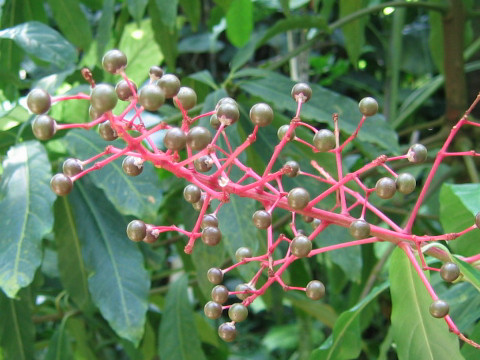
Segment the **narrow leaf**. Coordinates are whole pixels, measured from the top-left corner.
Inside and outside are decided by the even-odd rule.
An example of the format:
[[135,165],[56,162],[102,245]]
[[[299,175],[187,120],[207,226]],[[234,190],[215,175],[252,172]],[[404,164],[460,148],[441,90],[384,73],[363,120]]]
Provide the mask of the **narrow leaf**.
[[179,0],[180,6],[181,4],[182,9],[191,25],[193,30],[197,31],[201,16],[201,1],[199,0]]
[[127,4],[130,15],[134,18],[134,19],[138,24],[142,20],[148,1],[149,0],[127,0]]
[[73,357],[72,350],[70,344],[70,337],[66,329],[66,324],[69,318],[68,314],[62,320],[59,327],[54,333],[50,340],[48,350],[43,360],[55,360],[70,359]]
[[162,19],[162,15],[161,8],[157,7],[155,0],[149,0],[149,14],[152,20],[151,23],[155,41],[159,46],[165,58],[167,65],[170,69],[176,69],[176,59],[178,54],[177,49],[177,33],[175,28],[171,29],[167,26],[163,24]]
[[205,356],[202,350],[198,334],[195,327],[194,314],[188,299],[188,277],[184,274],[171,284],[166,299],[166,303],[160,326],[159,339],[159,356],[164,360],[206,360]]
[[227,36],[233,45],[240,47],[244,46],[248,41],[253,29],[253,7],[252,0],[236,0],[231,3],[226,15],[227,27]]
[[1,184],[1,190],[4,197],[0,203],[0,231],[2,235],[0,239],[0,286],[9,297],[14,297],[20,289],[32,283],[35,272],[42,260],[41,241],[44,236],[51,231],[53,224],[52,206],[56,196],[51,192],[49,184],[51,177],[49,162],[44,148],[38,141],[31,141],[17,145],[9,150],[6,159],[3,164],[4,170]]
[[104,0],[96,36],[97,46],[97,57],[100,62],[104,54],[106,47],[111,36],[111,33],[114,22],[114,10],[115,0]]
[[469,282],[479,291],[480,291],[480,272],[477,268],[466,262],[457,257],[453,257],[453,261],[459,266],[461,273],[463,277],[462,279]]
[[178,0],[155,0],[157,8],[162,10],[160,13],[160,18],[162,22],[167,28],[172,29],[174,28],[176,23],[177,15]]
[[[429,34],[428,43],[431,55],[431,57],[436,68],[442,74],[444,70],[444,52],[443,29],[443,16],[441,13],[434,11],[430,11],[428,15],[429,29]],[[432,0],[431,3],[435,3],[444,4],[443,0]]]
[[[365,42],[365,27],[369,16],[364,16],[359,19],[350,22],[341,27],[345,38],[345,47],[350,60],[353,65],[357,68],[357,63],[362,51],[363,46]],[[358,1],[344,0],[340,0],[340,19],[364,8],[366,5],[364,0]]]

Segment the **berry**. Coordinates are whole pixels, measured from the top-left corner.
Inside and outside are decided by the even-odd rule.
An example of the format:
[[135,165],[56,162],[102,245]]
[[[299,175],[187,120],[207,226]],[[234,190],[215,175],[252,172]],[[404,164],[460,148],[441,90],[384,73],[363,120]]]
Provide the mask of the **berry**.
[[475,217],[475,223],[476,227],[480,229],[480,212],[478,212]]
[[196,211],[200,211],[203,206],[204,202],[206,197],[205,194],[202,194],[199,201],[196,202],[192,204],[192,206]]
[[370,234],[370,226],[366,221],[362,219],[358,219],[353,221],[350,226],[349,229],[350,234],[356,239],[363,239],[369,236]]
[[421,144],[413,144],[409,149],[407,153],[407,157],[409,162],[416,163],[421,163],[425,161],[427,157],[427,150],[425,146]]
[[59,173],[55,175],[51,178],[50,185],[53,192],[60,196],[64,196],[70,193],[73,187],[73,183],[71,179],[63,173]]
[[294,100],[295,100],[296,102],[298,97],[302,97],[303,101],[303,102],[307,102],[311,97],[312,93],[312,90],[308,84],[304,83],[296,83],[292,89],[291,94]]
[[303,188],[299,187],[292,189],[288,194],[287,198],[289,206],[293,208],[295,210],[301,210],[305,208],[308,204],[310,200],[310,196],[308,192],[308,191]]
[[118,99],[115,90],[112,85],[106,84],[98,84],[92,89],[91,94],[91,105],[95,111],[100,113],[104,113],[111,110],[116,106]]
[[436,318],[442,318],[449,314],[449,306],[447,302],[439,299],[437,300],[436,300],[430,305],[429,310],[431,315]]
[[456,280],[460,275],[460,270],[458,266],[454,263],[450,262],[445,262],[442,266],[440,270],[440,274],[443,280],[447,282],[452,282]]
[[313,140],[313,144],[318,151],[322,152],[326,152],[335,148],[336,142],[335,136],[333,132],[327,129],[321,129],[314,135]]
[[157,241],[159,236],[159,232],[157,230],[153,229],[151,225],[147,225],[146,235],[143,239],[143,242],[151,244]]
[[300,168],[299,164],[295,161],[287,161],[289,162],[285,163],[284,167],[287,172],[285,174],[289,177],[295,177],[297,176],[300,169]]
[[213,161],[211,157],[207,155],[205,155],[194,160],[194,165],[195,169],[199,172],[207,172],[211,169],[213,165]]
[[385,176],[377,181],[375,188],[375,190],[378,196],[383,199],[388,199],[392,198],[395,194],[396,190],[396,184],[394,180]]
[[151,66],[149,70],[149,74],[151,79],[156,80],[160,79],[163,75],[163,69],[158,66]]
[[315,229],[322,223],[320,219],[316,219],[316,218],[311,222],[311,226],[314,230]]
[[238,105],[236,101],[233,98],[229,97],[223,97],[225,98],[221,98],[217,103],[215,109],[215,111],[217,111],[219,107],[223,104],[228,103],[232,104],[238,107]]
[[112,141],[118,138],[118,136],[115,130],[111,127],[110,123],[111,122],[107,120],[99,125],[99,128],[98,128],[100,136],[105,140],[108,141]]
[[186,144],[186,135],[183,130],[180,129],[180,128],[174,127],[166,131],[164,138],[164,144],[167,149],[171,150],[178,151],[184,148]]
[[[194,90],[188,87],[181,87],[176,95],[176,99],[179,101],[182,106],[183,110],[189,110],[193,108],[196,104],[197,100],[197,96]],[[174,104],[177,108],[179,106],[175,100]]]
[[317,280],[312,280],[307,284],[306,291],[306,296],[313,300],[318,300],[324,297],[325,293],[325,287],[323,283]]
[[305,215],[302,215],[302,218],[304,222],[308,223],[312,223],[314,219],[313,217]]
[[165,74],[158,80],[157,84],[163,91],[165,95],[165,98],[169,99],[172,98],[177,95],[180,89],[181,85],[180,81],[175,75],[171,74]]
[[183,195],[186,201],[192,203],[192,204],[197,202],[200,201],[201,197],[201,190],[196,185],[190,184],[189,183],[184,189]]
[[164,104],[165,100],[165,96],[163,90],[158,86],[154,84],[150,84],[143,86],[140,90],[138,94],[138,98],[139,102],[146,110],[151,111],[156,111]]
[[302,235],[297,235],[292,241],[290,245],[290,249],[292,254],[300,258],[308,256],[308,255],[312,249],[312,243],[306,236]]
[[[236,292],[240,292],[253,291],[253,289],[247,284],[240,284],[236,286],[235,291]],[[239,300],[244,300],[250,296],[249,292],[245,293],[236,294],[237,298],[241,299]]]
[[137,176],[141,174],[143,170],[143,160],[140,158],[132,156],[128,156],[123,159],[122,166],[123,170],[127,175],[132,176]]
[[253,222],[255,226],[259,229],[267,229],[272,223],[272,219],[271,214],[264,210],[258,210],[253,214],[252,219]]
[[78,174],[83,171],[83,166],[80,160],[72,158],[69,158],[64,161],[62,168],[64,174],[70,177]]
[[51,98],[47,91],[39,88],[31,90],[27,97],[27,105],[31,112],[38,115],[45,113],[50,109],[51,105]]
[[211,319],[217,319],[221,317],[222,313],[222,305],[213,301],[210,301],[205,304],[204,308],[204,312],[207,317]]
[[120,100],[125,101],[130,100],[133,96],[134,95],[130,86],[134,89],[135,92],[137,92],[137,88],[136,84],[130,81],[130,85],[126,80],[122,80],[117,83],[117,84],[115,88],[115,93],[116,91],[117,96]]
[[209,122],[213,129],[218,130],[221,125],[221,123],[218,119],[217,115],[215,114],[213,114],[210,118]]
[[229,308],[228,312],[229,318],[233,321],[237,322],[241,322],[245,320],[248,316],[248,310],[246,306],[240,303],[235,303]]
[[235,257],[238,263],[239,262],[243,261],[245,258],[249,258],[253,256],[253,254],[252,250],[248,247],[241,247],[236,250]]
[[202,233],[201,238],[203,242],[204,243],[209,246],[214,246],[218,244],[221,240],[222,238],[222,234],[218,227],[210,227],[210,226],[203,229]]
[[[289,128],[289,125],[283,125],[278,129],[277,133],[278,139],[281,140],[284,138]],[[290,135],[290,136],[287,140],[287,141],[291,141],[294,139],[295,135],[295,131],[293,131]]]
[[92,120],[95,120],[99,118],[104,114],[95,110],[90,104],[89,109],[89,115]]
[[240,115],[238,107],[235,103],[225,101],[220,105],[219,105],[216,111],[216,115],[219,122],[225,125],[230,125],[234,123],[238,120]]
[[119,50],[116,49],[108,51],[103,57],[102,60],[102,65],[105,71],[115,74],[122,70],[126,67],[127,63],[127,58],[125,54]]
[[273,120],[274,115],[272,109],[268,104],[264,103],[258,103],[253,106],[250,110],[249,116],[253,124],[262,127],[269,125]]
[[207,273],[207,277],[210,283],[217,285],[221,283],[223,280],[223,273],[221,269],[217,268],[210,268]]
[[218,221],[217,217],[213,214],[205,214],[202,219],[201,224],[201,228],[204,229],[208,227],[218,227]]
[[401,193],[404,194],[408,194],[412,193],[415,189],[416,185],[416,179],[411,174],[407,173],[402,173],[397,177],[395,181],[396,185],[396,189]]
[[236,329],[234,325],[230,323],[224,323],[220,325],[218,329],[218,333],[221,339],[227,342],[231,342],[231,341],[235,340],[237,333]]
[[186,141],[192,150],[198,150],[196,151],[203,150],[212,140],[212,136],[210,132],[207,128],[200,126],[196,126],[191,128],[188,133],[186,137]]
[[225,286],[221,285],[218,285],[213,288],[211,292],[211,296],[212,300],[220,304],[222,304],[226,302],[228,298],[229,295],[228,290]]
[[142,241],[146,236],[147,234],[147,227],[145,223],[143,221],[139,220],[132,220],[128,225],[126,230],[128,238],[133,241],[136,242]]
[[365,116],[372,116],[376,114],[378,110],[378,104],[376,100],[374,98],[370,97],[364,97],[359,103],[359,109],[361,113]]
[[47,115],[39,115],[33,120],[32,125],[32,130],[35,137],[40,140],[47,140],[54,136],[56,132],[56,121],[51,117]]

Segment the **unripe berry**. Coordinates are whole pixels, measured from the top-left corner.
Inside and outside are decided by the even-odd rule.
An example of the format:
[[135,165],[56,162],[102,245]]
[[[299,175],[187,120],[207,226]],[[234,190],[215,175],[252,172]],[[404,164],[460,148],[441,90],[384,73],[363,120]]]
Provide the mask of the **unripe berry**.
[[223,340],[227,342],[231,342],[231,341],[235,340],[237,333],[236,329],[234,325],[230,323],[224,323],[219,326],[218,331],[219,337]]
[[236,250],[235,257],[238,263],[239,262],[243,261],[245,258],[249,258],[253,256],[253,254],[252,250],[248,247],[241,247]]
[[[289,128],[289,125],[283,125],[278,129],[277,133],[278,139],[281,140],[285,137]],[[292,141],[295,137],[295,129],[290,135],[287,140],[288,141]]]
[[311,223],[312,230],[313,229],[315,229],[322,223],[320,219],[317,219],[315,217]]
[[284,166],[285,169],[289,169],[285,174],[289,177],[295,177],[297,176],[299,171],[300,171],[300,167],[298,163],[295,161],[287,161]]
[[69,158],[64,161],[62,168],[64,174],[70,177],[78,174],[83,171],[83,166],[80,160],[72,158]]
[[220,304],[221,304],[225,303],[228,299],[229,294],[228,290],[225,286],[221,285],[218,285],[213,288],[211,292],[211,296],[212,300]]
[[132,220],[128,225],[126,230],[128,238],[134,242],[138,242],[142,241],[145,237],[147,233],[147,227],[145,223],[143,221],[139,220]]
[[50,185],[53,192],[60,196],[64,196],[70,193],[73,187],[73,183],[71,179],[63,173],[59,173],[55,175],[51,178]]
[[116,132],[111,126],[110,121],[107,120],[99,125],[99,128],[98,128],[100,136],[105,140],[108,141],[112,141],[118,138],[118,136]]
[[303,188],[299,187],[292,189],[288,194],[287,199],[289,206],[293,208],[295,210],[301,210],[305,208],[308,204],[310,200],[310,196],[308,192],[308,191]]
[[214,246],[218,244],[221,240],[222,238],[222,234],[219,228],[217,227],[210,227],[210,226],[203,229],[202,233],[201,238],[203,242],[204,243],[209,246]]
[[47,140],[54,136],[56,132],[57,125],[55,120],[51,117],[47,115],[39,115],[33,120],[32,125],[32,130],[35,137],[40,140]]
[[217,217],[213,214],[205,214],[202,219],[201,226],[202,229],[204,229],[208,227],[218,227],[218,221]]
[[460,275],[460,270],[458,266],[454,263],[450,262],[445,262],[442,266],[440,270],[440,274],[443,280],[447,282],[452,282],[456,280]]
[[303,98],[303,102],[307,102],[311,97],[312,93],[312,90],[308,84],[304,83],[296,83],[292,89],[291,94],[294,100],[297,101],[298,96]]
[[234,123],[238,120],[240,115],[238,107],[235,103],[225,101],[220,105],[219,105],[216,111],[216,115],[219,122],[225,125],[230,125]]
[[45,113],[50,109],[51,105],[51,98],[47,91],[39,88],[31,90],[27,97],[27,107],[35,114],[39,115]]
[[172,98],[177,95],[180,89],[181,85],[180,81],[175,75],[171,74],[165,74],[158,80],[157,84],[163,91],[165,95],[165,98],[169,99]]
[[89,115],[92,120],[96,120],[102,116],[104,114],[96,110],[90,105],[89,108]]
[[91,95],[90,102],[91,100],[91,105],[96,111],[100,113],[104,113],[111,110],[116,106],[118,99],[115,90],[112,85],[106,84],[98,84],[91,90]]
[[236,292],[244,292],[246,293],[236,294],[236,295],[240,300],[244,300],[248,298],[251,294],[246,291],[253,291],[253,289],[247,284],[240,284],[236,286],[235,291]]
[[308,255],[312,249],[312,243],[306,236],[302,235],[297,235],[292,241],[290,245],[290,250],[292,254],[300,258],[308,256]]
[[209,122],[213,129],[218,130],[221,125],[221,123],[218,119],[217,115],[215,114],[213,114],[210,118]]
[[192,204],[198,202],[201,198],[201,192],[200,188],[195,185],[191,184],[188,184],[184,189],[183,195],[186,201],[192,203]]
[[304,215],[302,215],[302,218],[304,222],[309,223],[313,222],[314,218],[310,216]]
[[213,164],[213,160],[208,154],[194,160],[194,165],[195,169],[199,172],[207,172],[212,169]]
[[135,92],[137,92],[137,88],[136,84],[130,81],[130,83],[123,79],[122,80],[118,82],[115,88],[115,92],[116,92],[118,98],[123,101],[127,101],[131,99],[134,95],[131,88],[132,87]]
[[476,227],[480,229],[480,212],[478,212],[475,217],[475,223]]
[[401,193],[404,194],[408,194],[412,193],[415,189],[416,185],[416,179],[411,174],[407,173],[403,173],[398,175],[397,179],[395,181],[397,190]]
[[395,194],[396,190],[396,184],[394,180],[385,176],[377,181],[375,188],[375,190],[378,196],[383,199],[388,199],[392,198]]
[[[197,96],[194,90],[188,87],[181,87],[178,92],[176,96],[176,98],[181,104],[183,109],[185,110],[189,110],[193,108],[196,104],[197,100]],[[178,102],[174,101],[174,105],[178,107],[177,103]]]
[[449,314],[449,306],[447,302],[443,300],[437,299],[439,300],[436,300],[430,305],[429,310],[431,315],[436,318],[442,318]]
[[146,110],[151,111],[156,111],[164,104],[165,100],[165,96],[163,90],[158,86],[154,84],[147,84],[141,88],[138,94],[138,101]]
[[204,312],[207,317],[211,319],[217,319],[221,317],[222,313],[222,305],[213,301],[208,301],[204,307]]
[[144,236],[143,241],[144,242],[150,244],[151,244],[157,241],[160,233],[159,232],[158,230],[153,229],[151,225],[147,225],[145,238]]
[[199,151],[204,149],[212,140],[212,136],[210,132],[207,128],[200,126],[196,126],[191,128],[188,133],[186,137],[186,142],[192,150],[196,150]]
[[325,287],[323,283],[317,280],[311,280],[307,285],[306,290],[306,294],[310,299],[314,300],[318,300],[324,297],[325,293]]
[[274,115],[272,108],[268,104],[264,103],[256,103],[250,110],[249,116],[253,124],[262,127],[269,125],[273,121]]
[[246,306],[240,303],[235,303],[230,307],[228,312],[229,318],[233,321],[237,322],[241,322],[245,320],[248,316],[248,310]]
[[326,152],[335,148],[336,142],[335,136],[333,132],[327,129],[321,129],[314,135],[313,140],[313,144],[318,151],[322,152]]
[[206,195],[204,194],[202,194],[199,201],[196,202],[192,204],[192,207],[197,211],[201,211],[202,208],[206,198]]
[[126,67],[127,63],[127,57],[122,51],[115,49],[109,51],[103,56],[102,61],[102,65],[105,70],[110,73],[115,74],[122,70]]
[[255,226],[259,229],[267,229],[272,223],[272,219],[271,214],[264,210],[258,210],[253,214],[252,219],[253,222]]
[[421,163],[425,161],[427,157],[427,150],[424,145],[420,144],[413,144],[409,149],[407,153],[407,157],[409,162],[416,163]]
[[149,70],[149,74],[151,79],[153,80],[157,80],[161,78],[163,75],[163,71],[161,67],[157,66],[151,66]]
[[370,97],[364,97],[359,103],[359,109],[362,114],[366,116],[372,116],[376,114],[378,110],[378,104],[376,100],[374,98]]
[[370,234],[370,226],[366,221],[362,219],[358,219],[353,221],[350,226],[349,229],[350,234],[356,239],[363,239],[369,236]]
[[207,277],[210,283],[217,285],[221,283],[223,280],[224,275],[223,274],[222,270],[218,268],[210,268],[207,273]]
[[221,98],[217,103],[215,109],[215,111],[217,111],[219,107],[223,104],[228,103],[232,104],[238,107],[238,105],[236,101],[233,98],[229,97],[223,97],[225,98]]
[[178,151],[184,148],[186,144],[186,135],[183,130],[180,129],[180,128],[174,127],[166,131],[164,139],[164,144],[167,149],[171,150]]
[[143,160],[140,158],[132,156],[128,156],[123,159],[122,166],[123,170],[127,175],[132,176],[137,176],[141,174],[143,170]]

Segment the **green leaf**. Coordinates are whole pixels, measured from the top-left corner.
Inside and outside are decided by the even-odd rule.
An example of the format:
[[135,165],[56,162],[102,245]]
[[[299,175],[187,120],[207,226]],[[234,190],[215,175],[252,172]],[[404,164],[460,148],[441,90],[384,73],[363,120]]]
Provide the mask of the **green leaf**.
[[66,38],[77,47],[85,51],[88,49],[92,41],[92,34],[89,23],[77,0],[47,0],[53,13],[53,16],[59,28]]
[[[443,184],[440,193],[440,220],[443,227],[446,232],[459,232],[474,224],[474,217],[480,210],[480,184]],[[480,244],[478,240],[480,230],[475,229],[448,243],[448,244],[453,251],[464,256],[472,256],[480,253]]]
[[91,331],[87,331],[86,326],[86,322],[84,317],[71,317],[67,323],[68,334],[73,338],[75,342],[74,351],[75,356],[74,359],[84,359],[93,360],[97,359],[97,358],[92,350],[95,347],[87,341],[91,335]]
[[0,203],[0,231],[2,235],[0,239],[0,286],[9,297],[15,297],[20,288],[28,286],[33,280],[34,275],[42,260],[41,241],[44,236],[51,231],[53,224],[53,218],[52,207],[55,197],[50,188],[49,184],[51,176],[49,163],[46,152],[42,145],[36,141],[29,141],[15,146],[8,151],[7,157],[3,164],[4,171],[1,184],[1,189],[4,197]]
[[155,0],[149,0],[149,14],[152,20],[151,23],[155,41],[159,45],[164,56],[168,67],[173,71],[176,69],[176,59],[178,54],[177,49],[177,40],[178,36],[175,28],[171,29],[167,26],[163,24],[162,19],[162,13],[161,9],[157,7]]
[[62,69],[66,68],[70,64],[76,62],[77,56],[75,48],[56,31],[42,23],[33,21],[28,22],[0,31],[0,38],[9,39],[13,40],[19,46],[28,54],[42,60],[53,64]]
[[220,267],[226,259],[226,252],[222,243],[219,244],[213,247],[203,244],[200,239],[196,243],[193,251],[192,260],[196,270],[199,288],[207,300],[210,296],[212,285],[208,280],[206,275],[208,270],[213,267]]
[[[429,30],[428,35],[429,33],[428,43],[431,55],[431,58],[437,70],[442,74],[444,70],[444,52],[443,29],[443,15],[436,11],[430,11],[428,14]],[[443,4],[446,3],[442,0],[432,0],[431,3]]]
[[423,283],[406,255],[401,249],[397,247],[392,254],[389,272],[391,286],[392,312],[391,320],[394,340],[397,345],[397,352],[400,360],[405,359],[417,359],[446,360],[463,359],[459,351],[458,339],[454,334],[449,332],[447,325],[443,319],[436,319],[429,314],[429,307],[432,301]]
[[60,325],[51,338],[49,344],[47,353],[43,360],[53,360],[70,359],[73,357],[72,350],[70,343],[71,339],[66,329],[66,325],[68,320],[71,315],[69,314],[64,317],[61,322]]
[[333,334],[316,350],[312,353],[310,359],[321,360],[327,359],[331,360],[335,359],[342,360],[358,358],[362,348],[362,341],[360,327],[360,315],[364,308],[369,304],[390,285],[386,282],[374,288],[369,294],[350,309],[342,313],[338,318],[333,328]]
[[25,360],[34,359],[34,349],[35,327],[31,319],[31,311],[28,296],[26,291],[22,291],[18,300],[8,298],[0,291],[0,312],[1,316],[0,337],[0,346],[3,350],[6,359]]
[[[122,168],[122,159],[117,160],[108,164],[103,168],[92,172],[88,175],[95,183],[99,187],[104,190],[107,197],[122,214],[130,214],[140,218],[150,217],[154,216],[162,200],[162,191],[156,174],[153,165],[148,162],[144,163],[144,168],[142,173],[136,177],[131,177],[125,174]],[[108,144],[97,134],[92,131],[74,130],[69,132],[65,138],[66,143],[71,154],[75,157],[84,160],[89,158],[103,151]],[[121,140],[111,144],[118,146],[123,147]]]
[[143,335],[146,316],[148,292],[150,285],[148,274],[144,267],[143,257],[138,247],[127,238],[125,231],[127,224],[125,220],[108,201],[102,192],[85,181],[76,183],[70,197],[79,238],[82,243],[82,250],[85,263],[89,274],[88,283],[93,302],[98,306],[102,315],[118,335],[138,345]]
[[155,0],[155,3],[158,9],[161,9],[160,14],[160,18],[162,22],[167,28],[172,29],[174,28],[176,24],[177,14],[178,0]]
[[188,288],[188,276],[184,274],[171,284],[166,299],[166,304],[162,316],[159,334],[159,356],[164,360],[206,360],[205,356],[202,350],[198,334],[195,328],[194,313],[190,304],[187,288]]
[[115,0],[104,0],[98,27],[96,36],[97,46],[97,57],[100,62],[105,52],[105,50],[111,36],[111,33],[114,22],[114,10]]
[[227,29],[226,33],[228,38],[232,44],[238,47],[244,46],[248,41],[253,29],[253,7],[252,0],[236,0],[231,3],[226,15]]
[[455,256],[451,258],[459,267],[462,274],[462,279],[469,282],[479,291],[480,291],[480,272],[477,268]]
[[288,292],[284,295],[295,307],[300,309],[310,316],[318,320],[325,325],[331,328],[333,327],[338,317],[331,305],[316,301],[311,300],[304,295],[306,294],[301,294],[294,292]]
[[[345,38],[345,47],[350,60],[353,65],[357,67],[358,60],[362,52],[362,49],[365,43],[365,28],[368,19],[368,15],[365,16],[350,22],[342,26],[342,31]],[[340,0],[339,6],[340,18],[343,18],[366,7],[365,0],[358,1],[344,0]]]
[[127,2],[128,10],[130,14],[134,19],[137,23],[140,23],[144,15],[148,0],[127,0]]
[[218,90],[218,86],[213,78],[211,74],[208,70],[203,70],[198,72],[188,76],[188,77],[196,80],[205,84],[209,86],[214,90]]
[[179,0],[179,2],[185,15],[190,23],[194,31],[197,31],[198,27],[201,17],[201,1],[199,0]]

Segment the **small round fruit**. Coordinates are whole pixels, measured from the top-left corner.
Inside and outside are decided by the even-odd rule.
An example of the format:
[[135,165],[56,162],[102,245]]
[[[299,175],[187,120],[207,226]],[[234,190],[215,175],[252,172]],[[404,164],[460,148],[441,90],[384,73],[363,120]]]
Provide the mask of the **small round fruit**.
[[388,199],[392,198],[395,194],[396,190],[396,184],[394,180],[388,177],[383,177],[378,180],[375,187],[376,194],[381,198],[384,199]]
[[[283,125],[278,129],[277,133],[278,139],[281,140],[285,137],[289,128],[289,125]],[[295,131],[293,131],[290,135],[287,141],[291,141],[294,139],[295,135]]]
[[307,190],[303,188],[299,187],[298,187],[291,190],[290,191],[287,196],[287,200],[290,207],[291,207],[295,210],[301,210],[305,208],[308,204],[310,200],[310,196]]
[[218,330],[218,334],[221,339],[227,342],[231,342],[235,340],[237,333],[236,329],[234,325],[230,323],[224,323],[219,326]]
[[109,51],[103,56],[102,61],[102,65],[105,70],[110,73],[115,74],[125,68],[127,64],[127,57],[122,51],[115,49]]
[[222,313],[222,305],[213,301],[208,301],[204,307],[204,312],[207,317],[211,319],[217,319],[221,317]]
[[194,165],[195,169],[199,172],[207,172],[211,169],[213,165],[213,161],[211,157],[207,155],[205,155],[194,160]]
[[[194,90],[188,87],[181,87],[176,95],[177,100],[179,101],[182,106],[183,110],[189,110],[193,108],[196,104],[197,100],[197,96]],[[174,105],[178,107],[178,105],[176,101],[175,100]]]
[[239,300],[244,300],[248,298],[250,295],[249,291],[253,291],[253,289],[247,284],[242,283],[242,284],[237,285],[235,289],[235,292],[246,292],[244,293],[236,294],[237,298],[241,299]]
[[213,288],[211,292],[211,296],[212,300],[220,304],[221,304],[225,303],[228,299],[229,294],[228,290],[225,286],[221,285],[218,285]]
[[221,123],[218,119],[217,115],[215,114],[213,114],[210,118],[209,122],[213,129],[218,130],[221,125]]
[[27,99],[27,105],[31,112],[38,115],[45,113],[50,109],[51,105],[51,98],[47,91],[37,88],[29,92]]
[[123,79],[123,80],[119,81],[116,86],[115,89],[117,96],[120,100],[125,101],[130,100],[134,95],[131,88],[132,87],[135,92],[137,92],[137,88],[136,84],[132,82],[128,83],[127,81]]
[[409,149],[407,153],[407,157],[409,162],[416,163],[421,163],[425,161],[427,157],[427,150],[425,146],[421,144],[413,144]]
[[311,225],[312,229],[316,229],[322,222],[320,219],[316,219],[315,217],[311,223]]
[[312,90],[308,84],[304,83],[296,83],[292,89],[291,94],[294,100],[297,101],[297,98],[301,96],[303,98],[303,102],[307,102],[311,97],[312,93]]
[[412,193],[415,189],[416,185],[416,180],[414,176],[408,173],[401,173],[403,174],[399,174],[395,181],[396,183],[396,187],[399,192],[403,194],[408,194]]
[[64,174],[70,177],[78,174],[83,171],[83,166],[80,160],[73,158],[69,158],[64,161],[62,168]]
[[218,221],[217,217],[213,214],[205,214],[202,219],[201,224],[201,228],[204,229],[208,227],[218,227]]
[[454,263],[450,262],[445,262],[442,266],[440,270],[440,274],[443,280],[447,282],[452,282],[456,280],[460,275],[460,270],[458,266]]
[[200,201],[201,197],[201,191],[199,187],[195,185],[191,184],[188,184],[184,189],[183,195],[185,200],[188,202],[192,203],[192,204],[197,202]]
[[204,149],[212,140],[212,136],[210,132],[207,128],[200,126],[196,126],[191,128],[187,134],[186,138],[186,142],[192,150],[196,150],[199,151]]
[[274,115],[272,108],[268,104],[264,103],[256,103],[250,110],[249,116],[253,124],[262,127],[269,125],[273,121]]
[[449,314],[449,306],[447,302],[443,300],[437,299],[439,300],[436,300],[430,305],[429,310],[431,315],[436,318],[442,318]]
[[161,67],[157,66],[151,66],[149,70],[149,74],[152,79],[156,80],[160,79],[163,75],[163,71]]
[[122,166],[123,170],[127,175],[132,176],[137,176],[141,174],[143,170],[143,160],[140,158],[132,156],[128,156],[123,159]]
[[158,80],[157,85],[164,91],[165,97],[165,98],[169,99],[172,98],[177,95],[180,89],[181,85],[180,80],[175,75],[171,74],[165,74]]
[[356,239],[363,239],[369,236],[370,234],[370,225],[365,220],[361,219],[358,219],[353,221],[350,225],[349,230],[350,234]]
[[138,98],[139,102],[146,110],[151,111],[156,111],[164,104],[165,100],[165,96],[163,90],[158,86],[154,84],[147,84],[141,88],[138,94]]
[[133,241],[135,242],[139,242],[143,240],[146,237],[147,233],[147,227],[145,223],[143,221],[139,220],[132,220],[128,225],[126,230],[128,238]]
[[210,227],[210,226],[203,229],[202,233],[201,238],[203,242],[204,243],[209,246],[214,246],[221,242],[222,237],[222,233],[218,227]]
[[99,133],[102,138],[107,141],[112,141],[118,138],[118,136],[116,132],[111,126],[110,121],[107,120],[99,125]]
[[238,107],[236,103],[228,102],[224,102],[220,105],[219,105],[216,111],[216,115],[219,122],[225,125],[230,125],[234,123],[238,120],[240,115]]
[[47,140],[54,136],[56,132],[57,125],[55,120],[51,117],[47,115],[39,115],[33,120],[32,125],[32,130],[35,137],[40,140]]
[[478,212],[475,217],[475,223],[476,227],[480,229],[480,212]]
[[143,239],[143,242],[150,244],[151,244],[157,241],[160,233],[159,234],[158,230],[153,229],[151,225],[147,225],[146,235]]
[[89,109],[89,115],[92,120],[95,120],[99,118],[104,114],[95,110],[90,104]]
[[302,215],[302,218],[304,222],[308,223],[312,223],[314,219],[313,217],[305,215]]
[[184,131],[179,128],[175,127],[173,127],[166,131],[164,138],[164,144],[167,149],[177,151],[181,150],[185,147],[186,143],[186,135]]
[[297,235],[292,241],[290,245],[290,249],[292,254],[300,258],[308,256],[308,255],[312,249],[312,243],[306,236],[302,235]]
[[243,261],[245,258],[249,258],[253,256],[253,254],[252,250],[248,247],[241,247],[236,250],[235,257],[238,263],[239,262]]
[[289,169],[285,174],[289,177],[295,177],[297,176],[299,171],[300,171],[300,167],[298,163],[295,161],[287,161],[284,166],[284,168]]
[[365,116],[371,116],[375,115],[378,111],[378,104],[376,100],[374,98],[370,97],[364,97],[359,103],[359,109],[361,113]]
[[222,270],[218,268],[210,268],[207,273],[207,277],[210,283],[217,285],[221,283],[223,280],[224,275],[223,274]]
[[322,152],[326,152],[331,150],[335,148],[336,142],[335,136],[333,132],[327,129],[321,129],[314,135],[313,140],[313,144],[318,151]]
[[318,300],[324,297],[325,293],[325,287],[323,283],[317,280],[311,280],[307,285],[306,290],[306,294],[310,299],[314,300]]
[[115,90],[112,85],[106,84],[97,84],[92,90],[90,99],[91,105],[96,111],[100,113],[104,113],[111,110],[116,106],[118,99]]
[[51,178],[50,185],[53,192],[60,196],[64,196],[70,193],[73,187],[73,183],[71,179],[63,173],[59,173],[55,175]]
[[206,195],[204,194],[202,194],[199,201],[196,202],[192,204],[192,207],[197,211],[201,211],[202,208],[204,204],[206,197]]
[[272,223],[272,219],[271,214],[264,210],[258,210],[253,214],[252,219],[253,222],[255,226],[259,229],[267,229]]
[[245,320],[248,316],[248,310],[246,306],[241,303],[234,303],[236,304],[232,304],[228,311],[229,318],[233,321],[237,322],[241,322]]

